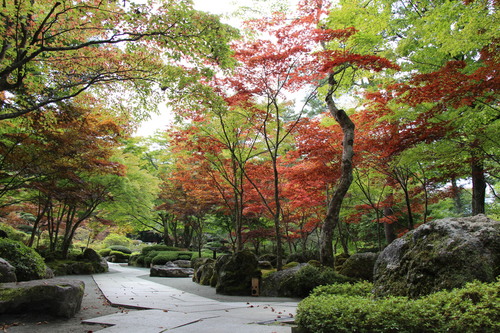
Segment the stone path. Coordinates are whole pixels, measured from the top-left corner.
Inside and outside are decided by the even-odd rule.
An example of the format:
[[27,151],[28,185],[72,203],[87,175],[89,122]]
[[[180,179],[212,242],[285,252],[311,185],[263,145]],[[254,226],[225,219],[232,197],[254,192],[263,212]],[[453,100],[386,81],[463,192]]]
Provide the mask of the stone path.
[[290,325],[296,312],[297,302],[271,302],[262,298],[255,298],[255,302],[241,302],[236,296],[234,302],[223,302],[185,292],[165,285],[140,278],[146,270],[112,264],[109,270],[113,273],[94,275],[94,279],[104,295],[112,305],[144,310],[126,312],[85,320],[85,323],[90,323],[114,325],[98,332],[108,333],[117,332],[150,333],[169,332],[182,333],[186,332],[243,333],[283,333],[291,333]]

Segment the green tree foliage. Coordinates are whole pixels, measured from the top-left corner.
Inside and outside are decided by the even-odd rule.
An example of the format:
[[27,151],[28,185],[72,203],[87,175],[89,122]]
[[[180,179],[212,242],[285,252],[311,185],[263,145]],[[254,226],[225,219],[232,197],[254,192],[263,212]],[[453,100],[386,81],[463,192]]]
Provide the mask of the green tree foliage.
[[194,10],[191,1],[158,0],[138,3],[108,0],[102,1],[88,0],[75,2],[67,1],[34,1],[21,0],[3,2],[0,25],[0,119],[8,119],[45,108],[52,103],[67,100],[87,91],[106,98],[111,106],[123,104],[130,109],[154,109],[159,95],[153,92],[159,88],[167,89],[210,75],[212,65],[216,64],[226,68],[230,63],[228,42],[235,34],[235,29],[221,24],[216,16]]

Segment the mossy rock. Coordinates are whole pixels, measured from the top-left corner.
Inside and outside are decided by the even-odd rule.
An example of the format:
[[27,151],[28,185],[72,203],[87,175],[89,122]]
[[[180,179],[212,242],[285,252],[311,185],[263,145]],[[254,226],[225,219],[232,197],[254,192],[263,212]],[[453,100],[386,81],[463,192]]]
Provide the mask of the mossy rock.
[[17,281],[26,281],[47,278],[47,267],[42,257],[33,249],[20,242],[4,238],[0,238],[0,249],[1,257],[10,263],[16,270]]
[[373,272],[376,261],[378,257],[378,253],[365,252],[367,253],[356,253],[352,255],[347,259],[339,270],[340,274],[356,279],[361,280],[373,281]]
[[500,222],[492,220],[483,215],[478,215],[473,217],[463,218],[452,218],[432,221],[421,226],[396,240],[383,250],[377,260],[374,273],[374,288],[376,295],[383,296],[390,295],[407,296],[415,298],[445,289],[461,288],[465,283],[476,280],[484,282],[493,282],[500,273]]
[[220,269],[217,270],[218,277],[216,287],[216,292],[221,294],[232,295],[251,295],[251,282],[252,278],[261,276],[261,272],[258,268],[258,262],[256,257],[251,251],[241,251],[227,257],[225,256],[220,257],[221,261],[218,260],[215,267],[219,264]]

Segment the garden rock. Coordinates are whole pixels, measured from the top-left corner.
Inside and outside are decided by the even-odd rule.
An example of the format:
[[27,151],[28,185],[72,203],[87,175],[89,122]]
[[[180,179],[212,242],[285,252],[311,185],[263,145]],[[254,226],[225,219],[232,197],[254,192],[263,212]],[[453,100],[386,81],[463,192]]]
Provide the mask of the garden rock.
[[192,268],[191,265],[191,261],[189,260],[176,260],[172,262],[177,266],[183,268]]
[[205,285],[211,285],[212,278],[214,274],[215,265],[215,261],[216,260],[205,258],[209,260],[204,260],[202,265],[196,265],[197,267],[195,270],[193,277],[193,281],[200,284]]
[[379,256],[376,262],[374,272],[374,291],[376,295],[399,295],[413,297],[425,295],[444,289],[460,288],[467,282],[478,280],[484,282],[493,282],[500,273],[500,222],[490,219],[483,215],[478,215],[473,217],[461,218],[450,218],[429,222],[408,233],[390,244]]
[[[220,257],[216,264],[217,276],[216,293],[228,295],[251,295],[251,281],[253,277],[260,277],[261,273],[258,267],[258,262],[256,257],[251,251],[242,251],[234,254]],[[218,266],[221,269],[217,270]]]
[[258,265],[260,269],[270,270],[274,268],[273,267],[272,264],[268,261],[258,261]]
[[17,282],[17,280],[15,272],[15,267],[13,266],[7,261],[1,258],[0,259],[0,283],[15,282]]
[[15,283],[5,283],[0,285],[0,314],[6,313],[45,312],[52,315],[69,318],[73,317],[80,309],[84,293],[84,283],[81,281],[61,279],[49,279],[45,280],[37,280]]
[[356,253],[350,256],[344,263],[338,273],[351,278],[365,280],[369,281],[373,281],[373,272],[376,261],[378,257],[378,253],[368,252],[364,253]]
[[177,266],[171,262],[168,262],[164,265],[153,265],[150,270],[150,276],[153,277],[187,277],[191,276],[195,271],[191,268],[182,268]]
[[83,259],[85,260],[97,262],[101,262],[101,256],[94,250],[90,248],[86,248],[83,253]]
[[262,280],[260,294],[261,296],[276,297],[293,297],[293,290],[288,290],[290,289],[286,287],[291,285],[289,282],[293,279],[295,274],[303,267],[307,265],[306,263],[302,263],[290,268],[275,272],[272,273],[268,276]]

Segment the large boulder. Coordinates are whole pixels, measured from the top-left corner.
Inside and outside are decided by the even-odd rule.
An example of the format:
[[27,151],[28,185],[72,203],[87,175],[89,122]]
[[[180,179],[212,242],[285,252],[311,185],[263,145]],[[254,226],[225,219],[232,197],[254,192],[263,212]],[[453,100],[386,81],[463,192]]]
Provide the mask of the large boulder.
[[153,277],[187,277],[191,276],[195,271],[191,268],[182,268],[177,266],[171,262],[168,262],[164,265],[153,265],[150,269],[150,276]]
[[69,318],[73,317],[80,309],[84,293],[84,283],[81,281],[61,279],[49,279],[45,280],[37,280],[15,283],[5,283],[0,285],[0,314],[6,313],[45,312],[52,315]]
[[[211,285],[212,278],[214,274],[215,263],[214,259],[207,258],[203,258],[207,260],[205,260],[202,262],[198,262],[193,277],[193,281],[202,285]],[[198,264],[203,263],[200,265]]]
[[216,268],[222,263],[217,273],[216,293],[230,295],[251,295],[252,289],[251,280],[255,277],[259,278],[261,275],[258,265],[257,257],[251,252],[246,250],[233,254],[235,255],[222,256],[216,264]]
[[449,289],[461,287],[467,282],[475,280],[486,282],[493,282],[500,273],[500,222],[492,220],[483,215],[478,215],[473,217],[461,218],[450,218],[429,222],[408,233],[390,244],[379,256],[375,265],[374,274],[374,291],[376,295],[398,295],[416,297],[432,293],[444,289]]
[[262,280],[260,292],[261,296],[275,297],[279,296],[284,297],[295,297],[294,292],[290,286],[293,284],[295,274],[303,267],[307,265],[306,263],[302,263],[293,267],[279,271],[274,272],[269,275]]
[[352,255],[344,262],[339,271],[339,273],[343,275],[351,278],[365,280],[369,281],[373,281],[373,274],[375,263],[378,257],[378,253],[367,252],[365,253],[356,253]]
[[0,238],[0,252],[3,259],[7,260],[10,264],[16,268],[16,273],[17,281],[26,281],[47,278],[47,268],[43,258],[32,248],[27,246],[20,242],[5,238]]
[[17,278],[15,272],[15,267],[13,266],[7,261],[1,258],[0,259],[0,283],[13,282],[17,282]]

